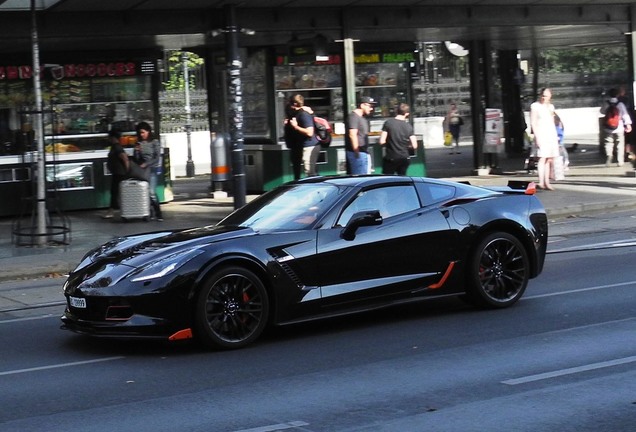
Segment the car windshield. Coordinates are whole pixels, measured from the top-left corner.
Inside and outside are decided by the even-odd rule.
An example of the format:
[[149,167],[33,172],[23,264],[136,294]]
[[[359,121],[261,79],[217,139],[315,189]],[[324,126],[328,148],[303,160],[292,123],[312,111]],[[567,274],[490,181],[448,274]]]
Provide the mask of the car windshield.
[[264,230],[290,230],[307,229],[313,226],[315,221],[321,218],[324,214],[340,196],[342,191],[339,187],[332,184],[321,183],[317,184],[296,184],[278,188],[260,197],[228,216],[220,224],[248,227],[257,231]]

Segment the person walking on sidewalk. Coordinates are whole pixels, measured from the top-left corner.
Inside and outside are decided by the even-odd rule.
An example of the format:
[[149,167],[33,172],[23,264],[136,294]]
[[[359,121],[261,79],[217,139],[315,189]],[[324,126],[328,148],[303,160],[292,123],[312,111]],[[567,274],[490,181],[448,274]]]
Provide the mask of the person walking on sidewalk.
[[530,108],[530,116],[532,132],[534,135],[534,142],[538,159],[537,169],[539,180],[538,188],[542,189],[555,190],[550,183],[550,177],[554,164],[554,158],[559,157],[558,138],[554,120],[554,107],[551,102],[552,95],[551,90],[547,88],[543,88],[539,94],[539,99],[533,103]]
[[133,160],[142,168],[146,171],[149,182],[150,204],[154,214],[153,217],[158,221],[163,221],[162,213],[156,190],[159,177],[162,173],[161,158],[161,145],[158,140],[153,137],[152,128],[147,122],[141,122],[136,126],[137,140]]
[[[632,129],[631,125],[632,123],[630,115],[625,106],[618,98],[619,92],[615,87],[608,91],[609,98],[601,108],[601,114],[605,115],[603,130],[604,147],[606,156],[606,166],[610,166],[612,161],[614,152],[616,152],[617,166],[623,166],[625,159],[625,133],[630,133]],[[616,117],[614,121],[610,119]]]
[[459,113],[459,112],[455,103],[451,103],[449,110],[446,116],[446,124],[447,130],[451,135],[455,144],[455,148],[453,151],[452,146],[450,154],[454,154],[455,152],[460,155],[459,146],[459,140],[461,127],[463,124],[463,120]]
[[397,115],[393,118],[386,121],[382,128],[379,144],[386,147],[386,153],[383,159],[383,174],[389,174],[405,175],[409,165],[410,149],[414,151],[417,147],[417,143],[412,125],[407,120],[410,113],[410,109],[409,105],[405,103],[400,103],[397,109]]

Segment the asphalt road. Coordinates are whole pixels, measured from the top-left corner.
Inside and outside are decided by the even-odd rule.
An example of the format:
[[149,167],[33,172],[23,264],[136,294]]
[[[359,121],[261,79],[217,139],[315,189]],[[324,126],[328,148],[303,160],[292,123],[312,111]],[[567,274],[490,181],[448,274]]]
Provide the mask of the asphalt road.
[[230,352],[208,352],[190,344],[172,345],[144,342],[117,342],[88,339],[59,330],[58,308],[0,315],[0,343],[4,347],[0,360],[0,431],[212,431],[216,432],[321,431],[633,431],[636,418],[636,268],[632,265],[635,248],[627,213],[613,219],[608,216],[567,221],[552,226],[553,238],[544,273],[531,283],[521,303],[503,311],[480,311],[452,298],[419,303],[383,311],[275,329],[251,348]]

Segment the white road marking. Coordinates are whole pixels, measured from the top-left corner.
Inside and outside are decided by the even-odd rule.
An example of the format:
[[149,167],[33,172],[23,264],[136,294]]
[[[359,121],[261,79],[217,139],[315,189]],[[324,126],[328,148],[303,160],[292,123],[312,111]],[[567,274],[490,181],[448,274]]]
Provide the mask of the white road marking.
[[552,293],[540,294],[529,296],[524,296],[521,300],[526,300],[533,299],[571,294],[590,291],[619,287],[632,285],[636,285],[636,281],[629,281],[613,284],[602,285],[578,289],[559,292]]
[[14,319],[0,320],[0,324],[12,323],[17,322],[36,320],[51,318],[57,318],[58,316],[59,315],[48,314],[48,315],[29,317],[16,318]]
[[626,240],[624,241],[614,241],[600,242],[584,245],[575,246],[559,249],[552,250],[548,251],[549,254],[569,252],[573,252],[588,251],[600,249],[619,248],[636,246],[636,242],[632,240]]
[[255,428],[238,430],[234,432],[274,432],[276,431],[292,429],[309,425],[310,424],[302,421],[294,421],[286,423],[264,426]]
[[593,370],[611,367],[624,364],[632,363],[636,362],[636,356],[632,356],[619,359],[585,365],[577,367],[569,368],[538,374],[502,381],[503,384],[512,385],[517,385],[547,379]]
[[76,362],[57,364],[38,367],[22,369],[12,370],[8,371],[0,372],[0,376],[12,375],[16,374],[32,372],[47,370],[58,368],[69,367],[90,364],[118,360],[126,358],[122,356],[118,356],[116,357],[111,357],[89,360]]

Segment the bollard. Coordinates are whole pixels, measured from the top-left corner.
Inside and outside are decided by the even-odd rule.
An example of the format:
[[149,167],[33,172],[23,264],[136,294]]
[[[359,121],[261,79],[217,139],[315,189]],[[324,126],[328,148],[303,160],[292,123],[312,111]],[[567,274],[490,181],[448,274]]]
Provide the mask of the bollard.
[[223,134],[217,134],[213,132],[211,135],[211,145],[210,149],[211,153],[211,189],[213,193],[224,190],[224,187],[229,177],[230,169],[228,164],[227,149],[226,144],[228,140],[226,138]]

